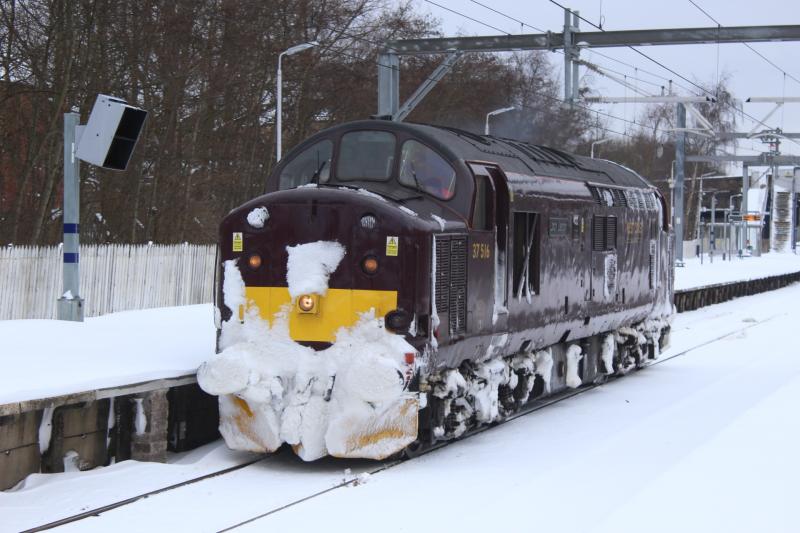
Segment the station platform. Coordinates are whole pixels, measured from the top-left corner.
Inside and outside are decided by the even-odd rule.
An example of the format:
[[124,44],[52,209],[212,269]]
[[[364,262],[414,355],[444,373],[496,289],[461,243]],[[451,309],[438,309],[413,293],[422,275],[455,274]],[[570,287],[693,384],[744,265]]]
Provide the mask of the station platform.
[[790,254],[770,253],[757,256],[739,258],[734,256],[729,260],[723,260],[721,255],[714,256],[713,261],[706,254],[702,260],[697,257],[685,260],[684,266],[675,268],[675,291],[691,289],[723,283],[728,283],[738,281],[746,281],[796,272],[800,271],[800,255]]
[[[7,489],[32,472],[58,472],[67,469],[62,452],[77,447],[81,459],[80,470],[104,464],[113,456],[116,461],[128,459],[163,461],[167,450],[184,451],[216,439],[216,398],[204,394],[196,384],[195,370],[214,354],[215,338],[212,304],[190,306],[121,312],[88,319],[83,323],[43,320],[0,321],[0,459],[0,490]],[[760,257],[734,258],[729,261],[691,259],[676,270],[675,290],[686,291],[727,283],[762,279],[800,272],[800,256],[788,254],[766,254]]]
[[[121,312],[87,319],[82,323],[48,320],[0,320],[0,438],[0,490],[8,489],[29,474],[59,472],[72,469],[85,470],[114,461],[129,459],[164,462],[167,450],[184,451],[217,439],[217,399],[202,393],[196,383],[195,372],[199,365],[214,354],[215,336],[212,304]],[[78,455],[77,464],[72,464],[64,458],[71,452]]]

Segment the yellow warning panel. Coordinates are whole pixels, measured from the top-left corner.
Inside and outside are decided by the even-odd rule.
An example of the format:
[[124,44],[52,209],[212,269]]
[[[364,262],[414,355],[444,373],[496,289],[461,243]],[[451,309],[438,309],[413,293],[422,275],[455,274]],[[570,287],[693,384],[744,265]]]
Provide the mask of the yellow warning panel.
[[243,252],[243,232],[233,232],[232,243],[232,252]]
[[[374,309],[376,317],[382,317],[397,307],[397,291],[362,290],[352,289],[329,289],[324,296],[313,294],[315,312],[311,313],[302,311],[297,302],[290,306],[289,319],[289,330],[291,338],[296,341],[333,342],[339,328],[352,326],[358,321],[359,314]],[[249,286],[244,289],[248,307],[256,306],[262,318],[271,321],[284,305],[293,303],[287,287],[253,287]]]
[[386,245],[386,256],[394,256],[394,257],[398,256],[399,246],[399,238],[396,236],[387,236]]

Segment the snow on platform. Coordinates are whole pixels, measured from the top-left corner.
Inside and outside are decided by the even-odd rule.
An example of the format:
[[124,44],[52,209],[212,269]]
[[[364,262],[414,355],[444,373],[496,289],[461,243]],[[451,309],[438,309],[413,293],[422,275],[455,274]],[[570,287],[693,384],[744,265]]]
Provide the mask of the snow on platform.
[[[202,305],[121,312],[88,319],[83,324],[53,320],[22,320],[0,321],[0,405],[132,384],[150,380],[172,378],[194,373],[201,363],[213,355],[215,347],[215,335],[212,305]],[[732,281],[759,278],[800,271],[800,256],[776,253],[723,262],[718,256],[712,264],[707,261],[701,265],[698,259],[688,259],[685,267],[676,269],[675,289],[679,290]]]
[[800,255],[785,253],[770,253],[757,257],[745,257],[741,259],[735,257],[729,261],[723,261],[720,252],[711,263],[706,255],[703,259],[702,265],[699,258],[685,259],[685,267],[676,267],[675,272],[675,290],[689,289],[722,283],[756,279],[800,271]]
[[[662,360],[692,348],[690,352],[586,392],[388,470],[363,478],[365,483],[335,490],[298,502],[342,482],[351,467],[350,479],[380,463],[326,459],[306,464],[286,453],[239,471],[160,494],[60,529],[70,531],[220,530],[271,511],[275,512],[236,531],[411,531],[418,529],[448,531],[752,531],[796,531],[795,494],[800,472],[800,421],[795,412],[800,402],[800,365],[793,331],[800,319],[800,283],[786,288],[677,315],[673,326],[672,347],[662,354]],[[0,531],[14,531],[126,496],[168,485],[187,474],[174,466],[125,462],[91,472],[34,476],[19,491],[0,493]],[[232,460],[222,449],[209,447],[210,452],[188,454],[182,464],[200,473]]]
[[121,312],[87,319],[82,323],[53,320],[0,320],[0,405],[132,384],[151,380],[176,377],[194,373],[199,365],[215,353],[215,330],[211,303],[199,305]]

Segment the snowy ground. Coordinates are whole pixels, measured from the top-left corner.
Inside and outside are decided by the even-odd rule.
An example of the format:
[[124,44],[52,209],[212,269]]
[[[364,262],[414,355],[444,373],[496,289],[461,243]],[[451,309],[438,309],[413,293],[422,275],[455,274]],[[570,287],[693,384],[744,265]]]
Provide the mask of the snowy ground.
[[702,265],[699,258],[685,259],[685,266],[676,268],[675,281],[675,289],[679,290],[735,281],[761,278],[800,271],[800,255],[774,253],[770,253],[757,257],[747,257],[740,259],[736,257],[729,261],[723,261],[721,255],[715,257],[712,264],[706,255],[703,259]]
[[[379,463],[327,460],[307,464],[288,454],[275,456],[238,471],[166,492],[62,528],[75,531],[219,530],[267,513],[271,514],[237,529],[243,531],[413,531],[417,530],[588,531],[797,531],[794,503],[800,471],[800,420],[795,413],[800,401],[800,360],[792,331],[800,319],[800,285],[741,299],[676,316],[671,349],[661,355],[664,362],[376,474],[357,486],[329,490],[346,478],[380,467]],[[34,476],[19,491],[0,493],[0,531],[13,531],[174,483],[179,478],[231,464],[235,455],[213,445],[183,456],[181,465],[157,465],[126,462],[93,472]],[[690,348],[687,354],[665,360]]]
[[[88,319],[83,324],[50,320],[24,320],[0,321],[0,405],[10,403],[135,383],[155,379],[177,377],[192,373],[213,354],[215,343],[213,312],[210,304],[124,312]],[[702,265],[695,259],[688,260],[685,267],[676,269],[676,290],[737,280],[757,278],[790,272],[800,271],[800,256],[789,254],[766,254],[759,258],[754,257],[726,262],[718,258],[712,264],[707,261]]]

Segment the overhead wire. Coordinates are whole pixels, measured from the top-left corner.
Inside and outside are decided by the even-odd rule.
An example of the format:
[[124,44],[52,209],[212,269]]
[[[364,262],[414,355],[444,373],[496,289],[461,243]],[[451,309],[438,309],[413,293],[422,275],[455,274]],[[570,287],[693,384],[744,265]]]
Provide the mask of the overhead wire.
[[[584,109],[592,113],[601,115],[626,122],[631,122],[626,119],[587,107],[579,104],[575,104],[576,106]],[[635,137],[627,133],[618,131],[604,126],[596,125],[596,127],[604,131],[633,139]],[[331,53],[364,61],[365,58],[334,49],[328,49]],[[568,104],[565,100],[545,94],[537,95],[562,104]],[[374,61],[375,65],[379,67],[391,69],[396,69],[395,66],[384,64],[378,61]],[[531,106],[523,104],[517,104],[515,107],[536,111],[537,109]],[[430,80],[432,78],[425,78]]]
[[[555,97],[543,93],[538,95],[555,102],[568,105],[571,104],[594,114],[603,116],[629,124],[641,126],[641,124],[623,117],[594,109],[576,102],[568,102],[563,99]],[[336,31],[338,34],[378,46],[383,46],[384,43],[359,36],[349,35],[334,28],[328,28],[332,32]],[[331,53],[354,59],[361,61],[369,61],[368,59],[336,49],[329,48],[326,50]],[[595,126],[605,131],[630,138],[636,138],[626,132],[621,132],[602,126]],[[429,0],[424,0],[434,5],[441,7],[470,20],[476,21],[476,20],[454,10],[451,10]],[[375,59],[374,64],[379,67],[394,70],[399,70],[396,66],[384,64]],[[439,81],[429,77],[424,77],[422,81],[429,81],[436,82]],[[520,104],[518,107],[535,110],[533,107]],[[493,29],[501,30],[483,22],[477,21],[484,25]],[[653,132],[668,133],[667,131],[655,128]],[[524,23],[527,26],[542,32],[542,30]],[[503,14],[507,18],[514,19],[504,14]],[[479,1],[474,3],[481,5]],[[498,14],[502,13],[495,10]],[[624,76],[626,74],[619,73]]]
[[533,26],[527,23],[509,15],[491,7],[483,3],[476,0],[470,0],[471,2],[502,16],[520,24],[522,27],[526,26],[530,28],[543,33],[547,33],[546,30]]
[[[641,127],[641,124],[629,119],[594,109],[576,102],[568,102],[565,100],[545,94],[538,95],[563,104],[570,104],[595,114],[602,115],[606,117],[621,121],[625,123]],[[465,18],[479,23],[491,28],[509,35],[509,33],[484,22],[479,21],[455,10],[445,7],[430,0],[424,0],[429,3]],[[516,22],[523,24],[538,31],[545,32],[543,30],[483,4],[474,0],[469,0],[474,3]],[[636,138],[625,132],[620,132],[599,126],[603,130],[630,138]],[[667,131],[656,128],[652,128],[654,132],[667,133]],[[531,109],[530,106],[525,106],[521,105],[518,107],[527,107]],[[628,76],[621,73],[619,73],[624,76]]]
[[[579,104],[575,104],[576,106],[584,109],[592,113],[601,115],[618,120],[634,124],[636,123],[621,117],[593,109]],[[364,61],[366,59],[338,50],[330,49],[329,51],[332,53]],[[562,104],[569,104],[565,100],[545,94],[537,95]],[[626,133],[624,133],[602,126],[596,126],[606,131],[632,138],[634,137]],[[396,69],[395,66],[384,64],[378,61],[375,61],[376,66],[391,69]],[[515,107],[518,107],[533,110],[537,110],[534,107],[523,104],[519,104]],[[425,78],[430,80],[432,78]]]
[[[519,24],[523,27],[528,27],[542,33],[547,33],[547,31],[535,26],[528,24],[528,23],[476,0],[469,0],[473,3],[508,19]],[[640,81],[644,83],[648,83],[659,88],[663,89],[663,85],[658,84],[646,80],[642,80],[637,77],[632,77],[636,82]],[[608,71],[613,72],[619,75],[631,77],[623,73],[614,70],[605,66],[594,65]],[[641,71],[668,81],[672,81],[666,78],[655,75],[643,70]],[[563,55],[563,52],[559,50],[552,50],[555,52]],[[449,11],[459,14],[461,14],[449,9]],[[462,14],[460,15],[465,17],[467,16]],[[496,29],[492,26],[486,26]],[[469,17],[472,20],[476,20]]]
[[[694,82],[672,69],[665,65],[661,62],[653,58],[631,45],[624,45],[628,48],[645,58],[677,76],[699,89],[701,92],[713,97],[715,96],[711,91]],[[602,32],[607,31],[594,23],[568,8],[555,0],[547,0],[551,3],[567,11]],[[767,128],[770,128],[763,121],[741,110],[738,110],[731,102],[720,102],[724,105],[739,112],[743,115],[760,124]],[[800,143],[795,143],[800,145]]]
[[[787,77],[800,84],[800,80],[792,75],[759,52],[748,43],[741,43],[773,67],[780,71],[785,77]],[[688,0],[692,5],[700,11],[707,17],[718,25],[718,27],[724,27],[720,22],[697,3],[693,0]]]
[[437,3],[431,0],[423,0],[430,4],[438,7],[454,14],[456,14],[474,22],[478,23],[490,28],[498,31],[507,35],[511,35],[510,33],[504,30],[498,28],[487,23],[474,18],[464,14],[460,12]]
[[[762,54],[757,51],[747,43],[742,43],[749,49],[755,53],[769,64],[780,71],[783,75],[783,95],[785,99],[785,82],[787,76],[800,84],[800,80],[799,80],[771,61]],[[689,2],[711,20],[717,24],[719,28],[723,27],[721,23],[693,0],[688,0]],[[785,104],[783,104],[781,112],[781,129],[783,129],[783,122],[785,114]],[[755,119],[754,120],[768,129],[772,129],[761,120]],[[800,142],[793,139],[787,139],[791,142],[799,146],[800,146]],[[743,115],[753,118],[752,116],[746,113],[742,110],[740,110]],[[719,86],[719,81],[717,85]]]
[[[709,91],[698,84],[687,78],[655,59],[651,57],[630,45],[624,45],[630,49],[666,70],[679,77],[688,83],[694,86],[701,91],[710,94]],[[606,32],[606,30],[587,19],[555,0],[548,0],[553,4],[567,11],[593,27],[603,32]]]
[[692,92],[692,90],[680,84],[672,79],[649,71],[616,58],[600,52],[598,50],[590,49],[590,52],[625,66],[643,73],[663,80],[690,93]]
[[[472,2],[513,21],[541,32],[545,33],[545,31],[500,11],[490,7],[476,0],[469,0]],[[598,111],[583,105],[572,102],[572,104],[594,113],[601,114],[604,116],[630,124],[641,126],[634,119],[633,121],[629,120],[625,117],[621,117],[607,113]],[[429,0],[424,0],[429,3],[436,5],[470,20],[477,20],[457,11],[441,6]],[[545,94],[541,94],[540,96],[555,100],[563,104],[568,104],[571,103],[559,98],[555,98]],[[663,88],[663,87],[652,82],[648,82],[634,77],[633,80],[646,82],[658,87]],[[626,133],[618,132],[611,130],[605,130],[607,131],[630,137],[632,137]],[[493,29],[497,29],[495,27],[479,21],[478,22]],[[601,68],[611,71],[613,70],[604,66]],[[617,72],[617,74],[628,77],[626,74]],[[621,83],[617,80],[613,80],[619,83],[625,87],[625,83]],[[556,50],[558,52],[563,54],[564,53]],[[655,131],[659,131],[657,128]]]

